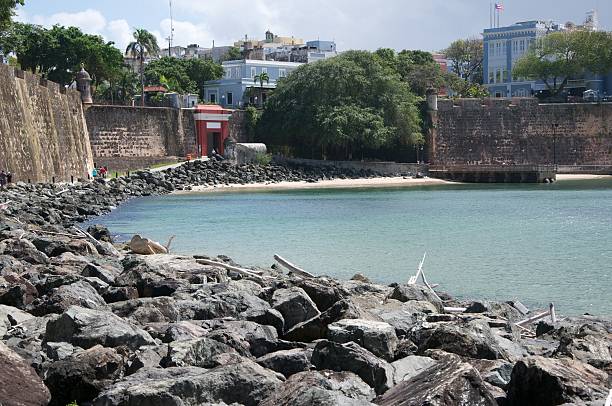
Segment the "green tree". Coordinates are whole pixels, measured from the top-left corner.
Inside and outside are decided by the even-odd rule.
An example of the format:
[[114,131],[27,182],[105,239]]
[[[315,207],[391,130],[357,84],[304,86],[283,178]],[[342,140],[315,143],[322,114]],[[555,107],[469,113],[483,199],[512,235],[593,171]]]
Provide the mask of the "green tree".
[[6,51],[15,53],[21,68],[40,74],[49,79],[64,85],[70,84],[74,80],[75,75],[84,63],[92,78],[94,87],[112,77],[123,65],[122,53],[110,42],[105,42],[102,37],[86,34],[76,27],[64,27],[57,25],[49,29],[30,24],[14,23],[9,29],[0,35],[0,47]]
[[196,59],[185,60],[169,57],[164,57],[157,60],[152,61],[145,67],[145,82],[150,85],[156,85],[163,84],[161,80],[162,77],[173,84],[173,90],[182,93],[198,93],[200,99],[204,99],[204,85],[206,81],[220,79],[223,75],[223,69],[221,65],[210,60]]
[[228,51],[220,60],[225,61],[238,60],[243,58],[242,53],[239,48],[235,47],[230,47]]
[[269,83],[270,79],[268,74],[265,72],[263,72],[254,76],[254,82],[259,82],[260,86],[259,97],[260,95],[260,105],[264,106],[263,105],[263,86],[264,82]]
[[443,51],[447,58],[451,63],[451,68],[454,73],[461,78],[471,83],[477,83],[482,84],[483,78],[482,71],[484,51],[482,39],[472,38],[467,39],[462,39],[454,41],[450,46]]
[[399,75],[391,72],[390,66],[382,61],[380,55],[364,51],[349,51],[337,57],[311,64],[301,66],[280,82],[268,100],[257,127],[258,138],[271,145],[292,147],[297,155],[312,157],[346,158],[379,156],[381,150],[391,150],[412,145],[422,139],[420,132],[420,120],[418,105],[422,100],[410,92],[408,84],[400,80]]
[[612,34],[604,32],[593,32],[581,30],[552,33],[538,40],[531,46],[526,54],[517,61],[513,69],[513,76],[539,80],[542,80],[552,96],[560,95],[570,79],[580,76],[587,72],[605,74],[612,68]]
[[24,5],[24,0],[0,0],[0,31],[7,27],[11,21],[11,19],[14,14],[15,9],[17,5]]
[[139,59],[139,70],[141,86],[141,105],[144,106],[144,88],[145,84],[144,67],[145,57],[148,55],[156,55],[159,53],[160,49],[155,36],[145,29],[136,29],[134,33],[133,32],[134,41],[129,44],[126,49],[126,54],[131,56],[135,59]]

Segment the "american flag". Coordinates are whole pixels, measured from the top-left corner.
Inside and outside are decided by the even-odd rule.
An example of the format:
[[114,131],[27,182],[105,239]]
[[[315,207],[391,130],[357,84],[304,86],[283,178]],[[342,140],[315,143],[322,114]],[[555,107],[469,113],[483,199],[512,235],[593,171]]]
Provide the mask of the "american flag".
[[495,3],[495,9],[498,10],[503,11],[504,9],[504,8],[503,4],[501,4]]

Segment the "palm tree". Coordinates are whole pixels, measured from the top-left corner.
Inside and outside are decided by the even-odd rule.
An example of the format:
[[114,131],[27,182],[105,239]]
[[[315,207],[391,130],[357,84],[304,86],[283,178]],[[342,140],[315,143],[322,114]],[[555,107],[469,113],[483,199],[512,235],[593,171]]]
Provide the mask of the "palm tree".
[[270,79],[269,76],[266,72],[262,72],[254,77],[254,81],[260,83],[260,100],[262,107],[263,105],[263,85],[264,81],[268,84]]
[[141,105],[144,106],[144,68],[145,54],[154,55],[159,53],[160,49],[158,45],[156,37],[148,31],[144,29],[136,29],[133,35],[135,40],[128,45],[126,49],[126,55],[130,55],[134,58],[138,58],[140,63],[141,100]]

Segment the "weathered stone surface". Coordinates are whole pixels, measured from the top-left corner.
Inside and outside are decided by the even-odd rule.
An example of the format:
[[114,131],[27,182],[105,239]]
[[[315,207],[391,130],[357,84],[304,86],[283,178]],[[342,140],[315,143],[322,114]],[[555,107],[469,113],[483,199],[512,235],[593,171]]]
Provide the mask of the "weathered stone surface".
[[443,311],[444,306],[441,300],[434,295],[428,288],[420,285],[412,284],[402,284],[396,286],[389,298],[403,302],[414,301],[426,301],[432,303],[438,311]]
[[262,402],[260,406],[360,406],[373,405],[368,401],[375,397],[374,391],[355,374],[348,372],[315,371],[297,373],[284,382],[280,388]]
[[206,336],[227,344],[235,349],[240,353],[244,355],[244,347],[255,357],[259,357],[278,349],[279,343],[277,332],[273,327],[260,325],[256,323],[247,321],[224,321],[212,332]]
[[28,305],[33,302],[38,295],[38,292],[31,282],[16,273],[6,271],[0,277],[0,304],[6,305],[23,309]]
[[14,352],[1,342],[0,343],[0,404],[5,405],[47,405],[51,398],[50,393],[29,363]]
[[393,361],[395,353],[398,343],[398,339],[392,326],[386,323],[360,319],[345,319],[328,325],[327,338],[332,341],[340,343],[346,343],[352,341],[358,344],[371,352],[375,355],[388,361]]
[[353,342],[341,344],[325,340],[321,340],[315,347],[312,357],[312,364],[319,370],[329,369],[335,371],[345,371],[352,372],[356,374],[375,390],[377,394],[383,393],[389,388],[392,383],[392,369],[388,363],[376,357],[375,355]]
[[0,338],[2,338],[11,327],[15,325],[19,324],[27,320],[34,318],[34,316],[15,307],[8,306],[0,304]]
[[45,383],[50,390],[52,395],[51,405],[63,406],[73,401],[79,403],[91,401],[99,394],[100,390],[109,385],[115,380],[121,378],[123,374],[124,359],[115,349],[107,348],[97,345],[87,350],[76,353],[62,360],[52,363],[45,373]]
[[438,359],[436,363],[419,374],[394,386],[385,393],[374,400],[375,404],[383,406],[405,406],[420,405],[443,406],[498,406],[495,398],[489,391],[475,368],[464,362],[458,356],[442,353],[435,355]]
[[225,344],[206,337],[202,338],[172,342],[168,346],[168,350],[167,355],[161,360],[161,365],[165,367],[179,367],[192,366],[204,368],[212,368],[219,365],[218,361],[216,357],[221,354],[226,353],[237,353],[233,348]]
[[319,311],[323,312],[330,308],[335,303],[345,298],[346,294],[337,286],[331,280],[323,278],[318,278],[316,279],[303,279],[298,282],[297,286],[303,289],[316,305]]
[[537,356],[524,359],[517,362],[512,370],[511,379],[507,387],[507,406],[515,406],[528,404],[549,405],[559,405],[563,403],[582,402],[591,401],[607,397],[608,375],[585,363],[576,360],[566,359],[551,359]]
[[420,353],[424,353],[427,349],[439,349],[448,352],[468,357],[484,359],[503,359],[508,357],[507,353],[502,349],[496,341],[491,330],[485,322],[478,320],[459,324],[446,322],[436,323],[429,328],[419,332],[417,339]]
[[285,323],[285,331],[289,330],[298,324],[314,318],[321,315],[315,304],[302,288],[291,288],[289,289],[279,289],[274,292],[272,299],[272,306],[282,314]]
[[109,312],[84,308],[76,306],[72,306],[57,319],[49,322],[46,327],[46,341],[64,341],[85,348],[90,348],[98,344],[108,347],[125,346],[135,349],[143,345],[151,345],[155,343],[152,337],[146,332]]
[[16,258],[31,264],[45,264],[49,263],[49,258],[35,247],[33,243],[25,239],[7,239],[0,242],[0,255],[10,255]]
[[169,342],[178,341],[189,340],[202,337],[210,331],[188,321],[183,321],[175,323],[170,323],[166,329],[163,336],[162,341],[169,343]]
[[168,352],[168,346],[165,344],[163,345],[141,346],[140,348],[130,355],[127,361],[126,375],[132,374],[142,368],[156,368],[161,367],[161,362]]
[[501,388],[505,388],[508,383],[509,383],[514,364],[501,360],[475,360],[473,359],[468,362],[477,369],[484,381],[494,386]]
[[32,313],[39,316],[51,313],[62,313],[71,306],[78,306],[91,309],[102,309],[106,308],[106,302],[88,282],[83,281],[61,286],[55,289],[45,297],[38,299],[32,304],[33,308]]
[[115,384],[100,394],[94,402],[94,406],[117,406],[122,405],[141,406],[152,405],[195,406],[203,404],[229,404],[236,403],[248,406],[253,406],[257,405],[280,387],[281,382],[274,373],[249,360],[242,359],[241,362],[221,366],[208,370],[195,367],[158,369],[144,368]]
[[138,324],[143,325],[147,323],[162,322],[170,322],[179,321],[181,317],[180,311],[177,306],[175,299],[168,297],[158,297],[156,298],[142,298],[121,302],[113,303],[111,306],[113,313],[123,318],[127,318]]
[[312,349],[291,349],[289,350],[282,350],[267,354],[261,357],[257,358],[256,362],[264,367],[280,373],[287,377],[300,372],[307,371],[311,368]]
[[391,365],[393,376],[393,386],[403,381],[409,380],[429,368],[435,365],[437,361],[429,357],[412,355],[392,362]]

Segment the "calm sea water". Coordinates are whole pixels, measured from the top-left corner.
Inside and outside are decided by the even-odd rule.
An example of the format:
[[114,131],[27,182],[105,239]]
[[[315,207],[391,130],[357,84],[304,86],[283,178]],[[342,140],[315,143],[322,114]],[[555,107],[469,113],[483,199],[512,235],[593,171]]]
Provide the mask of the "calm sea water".
[[113,233],[129,238],[136,233],[164,242],[174,233],[173,251],[182,253],[227,254],[241,264],[269,266],[273,263],[273,254],[277,253],[313,273],[348,279],[358,271],[381,283],[405,281],[413,274],[424,252],[427,256],[424,269],[430,282],[458,297],[490,299],[518,299],[532,306],[553,302],[561,314],[612,314],[612,180],[564,181],[551,185],[462,185],[360,190],[316,190],[245,193],[208,193],[144,198],[131,201],[94,222],[106,224]]

